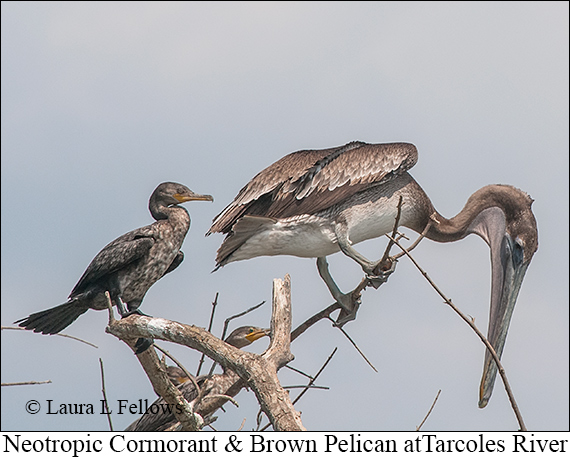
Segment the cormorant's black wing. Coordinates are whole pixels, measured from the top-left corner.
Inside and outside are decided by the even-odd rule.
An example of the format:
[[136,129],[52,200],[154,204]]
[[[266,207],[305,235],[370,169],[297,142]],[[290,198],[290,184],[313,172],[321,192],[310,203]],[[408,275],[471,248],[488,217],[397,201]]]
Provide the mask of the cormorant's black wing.
[[127,266],[138,259],[147,254],[155,242],[153,225],[149,225],[129,232],[116,239],[103,248],[95,257],[91,262],[82,276],[70,294],[70,298],[83,292],[101,278],[117,271]]

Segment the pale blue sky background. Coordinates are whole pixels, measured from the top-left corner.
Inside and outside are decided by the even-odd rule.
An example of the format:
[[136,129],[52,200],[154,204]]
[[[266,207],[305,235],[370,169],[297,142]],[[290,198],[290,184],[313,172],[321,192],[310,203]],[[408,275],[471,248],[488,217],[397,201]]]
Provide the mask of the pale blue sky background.
[[[181,181],[196,192],[213,194],[216,202],[187,204],[194,222],[184,245],[184,265],[150,289],[141,310],[153,315],[206,327],[214,294],[220,293],[215,333],[220,334],[224,318],[270,298],[273,278],[292,274],[294,325],[332,303],[313,260],[282,257],[262,258],[232,264],[211,275],[222,235],[204,236],[212,219],[253,175],[285,154],[299,149],[337,146],[353,140],[372,142],[412,141],[419,149],[419,162],[411,172],[443,215],[454,216],[474,190],[491,183],[512,184],[526,191],[536,200],[533,207],[539,226],[539,246],[520,293],[503,358],[509,379],[528,427],[534,430],[568,430],[568,2],[431,3],[385,2],[192,3],[182,2],[2,2],[2,325],[63,302],[91,259],[104,245],[124,232],[152,222],[146,206],[150,193],[161,181]],[[294,366],[314,374],[336,345],[340,349],[318,382],[331,390],[311,392],[297,405],[309,430],[415,430],[441,388],[440,400],[423,430],[516,430],[518,426],[500,382],[486,410],[477,409],[477,394],[485,349],[468,327],[446,306],[408,261],[402,260],[386,286],[365,292],[358,320],[345,326],[380,372],[373,372],[338,331],[324,321],[293,344]],[[107,392],[112,402],[156,397],[129,348],[104,332],[108,313],[89,311],[65,331],[99,345],[98,350],[68,339],[11,331],[2,332],[2,382],[52,379],[52,385],[2,388],[2,430],[108,430],[105,416],[46,416],[47,398],[59,403],[100,403],[99,356],[105,363]],[[415,256],[450,298],[486,331],[490,281],[489,252],[481,238],[473,237],[444,246],[424,240]],[[240,409],[229,404],[215,426],[235,431],[247,416],[246,430],[255,426],[256,404],[252,393],[239,394]],[[356,285],[363,272],[340,253],[330,257],[331,270],[346,291]],[[271,306],[267,305],[238,324],[268,325]],[[199,357],[193,351],[165,344],[194,371]],[[377,239],[359,246],[369,257],[379,257],[386,241]],[[35,416],[25,413],[25,403],[34,398],[45,408]],[[124,429],[135,417],[114,415],[115,428]],[[299,384],[302,379],[283,371],[283,384]],[[259,340],[250,348],[261,353],[268,340]]]

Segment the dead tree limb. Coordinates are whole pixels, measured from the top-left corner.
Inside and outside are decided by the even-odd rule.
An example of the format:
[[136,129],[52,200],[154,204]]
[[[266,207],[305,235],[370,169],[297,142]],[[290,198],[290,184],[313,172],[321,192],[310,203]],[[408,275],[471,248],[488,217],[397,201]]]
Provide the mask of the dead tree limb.
[[105,380],[103,364],[103,362],[101,358],[99,358],[101,378],[102,390],[103,399],[105,411],[108,421],[110,431],[113,431],[113,427],[111,418],[111,414],[108,406],[108,402],[106,393]]
[[441,392],[441,389],[439,389],[437,394],[430,408],[422,421],[419,426],[416,427],[416,431],[419,431],[433,410]]
[[[267,351],[261,355],[249,353],[236,348],[215,337],[205,330],[201,328],[164,319],[133,315],[118,321],[110,319],[107,332],[129,343],[138,338],[151,338],[173,342],[198,350],[238,375],[253,391],[275,430],[304,430],[299,414],[294,408],[288,394],[280,385],[277,376],[277,370],[293,359],[290,348],[291,315],[290,278],[287,274],[284,280],[274,279],[273,308],[271,324],[271,342]],[[157,393],[172,405],[187,404],[187,414],[176,418],[187,423],[182,425],[187,429],[200,424],[191,424],[191,417],[195,416],[180,393],[170,382],[161,366],[155,351],[151,349],[137,355]],[[233,396],[231,390],[235,388],[242,389],[237,379],[224,394]],[[222,375],[213,375],[213,379],[219,379]],[[172,397],[168,399],[163,393]],[[165,379],[169,384],[164,384]],[[234,381],[230,379],[224,381]]]
[[33,385],[48,384],[52,383],[51,379],[46,381],[31,381],[17,382],[1,383],[1,386],[4,387],[18,386],[27,385]]

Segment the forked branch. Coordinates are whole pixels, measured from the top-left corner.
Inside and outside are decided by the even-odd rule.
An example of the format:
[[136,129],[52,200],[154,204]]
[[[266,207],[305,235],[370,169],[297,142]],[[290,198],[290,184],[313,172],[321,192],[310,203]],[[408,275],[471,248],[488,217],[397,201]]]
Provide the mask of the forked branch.
[[[271,324],[271,345],[264,354],[260,355],[242,351],[215,337],[205,330],[201,328],[164,319],[133,315],[118,321],[110,320],[106,331],[121,339],[132,342],[135,338],[151,338],[174,342],[198,350],[230,370],[238,374],[254,392],[262,408],[270,420],[275,430],[304,430],[299,414],[294,408],[288,395],[280,385],[276,374],[278,369],[293,359],[290,349],[291,313],[290,290],[290,278],[287,274],[284,280],[274,279],[273,309]],[[144,367],[155,365],[147,373],[150,380],[151,374],[161,380],[166,379],[172,386],[160,364],[154,349],[150,349],[137,356]],[[187,421],[186,429],[191,428],[189,421],[196,416],[182,397],[177,400],[164,397],[162,390],[155,387],[158,394],[171,404],[185,403],[187,412],[191,417],[176,417]],[[230,387],[241,387],[236,379]],[[154,387],[156,379],[151,379]]]

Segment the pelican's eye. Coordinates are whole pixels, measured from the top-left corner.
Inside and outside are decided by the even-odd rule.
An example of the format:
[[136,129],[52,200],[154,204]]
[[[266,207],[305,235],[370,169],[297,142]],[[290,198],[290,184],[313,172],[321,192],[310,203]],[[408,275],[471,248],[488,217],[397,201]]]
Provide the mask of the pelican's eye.
[[524,243],[518,236],[515,240],[513,248],[513,261],[514,263],[519,264],[523,262],[524,252]]

